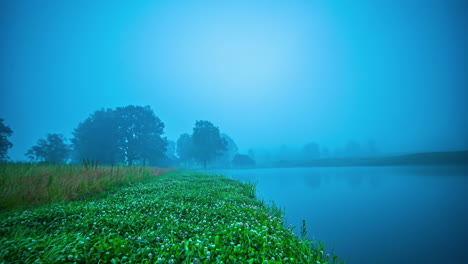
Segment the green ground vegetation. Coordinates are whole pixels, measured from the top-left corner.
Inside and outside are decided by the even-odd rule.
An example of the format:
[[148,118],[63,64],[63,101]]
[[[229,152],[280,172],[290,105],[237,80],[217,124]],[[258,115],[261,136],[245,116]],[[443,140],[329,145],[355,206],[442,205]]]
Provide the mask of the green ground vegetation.
[[11,210],[0,214],[0,263],[180,263],[338,263],[337,257],[326,253],[321,244],[306,239],[305,223],[301,230],[302,238],[295,236],[292,229],[284,226],[282,211],[275,207],[266,205],[255,197],[255,185],[241,183],[222,176],[210,175],[184,171],[174,171],[159,176],[148,182],[120,188],[104,197],[89,197],[83,200],[66,202],[53,203],[28,210]]
[[89,162],[85,162],[84,165],[62,165],[40,164],[9,164],[5,163],[0,165],[0,210],[5,210],[25,207],[29,207],[56,201],[64,201],[75,200],[88,195],[95,195],[112,189],[117,187],[126,186],[149,179],[164,172],[166,170],[154,168],[111,166],[97,166],[97,163]]

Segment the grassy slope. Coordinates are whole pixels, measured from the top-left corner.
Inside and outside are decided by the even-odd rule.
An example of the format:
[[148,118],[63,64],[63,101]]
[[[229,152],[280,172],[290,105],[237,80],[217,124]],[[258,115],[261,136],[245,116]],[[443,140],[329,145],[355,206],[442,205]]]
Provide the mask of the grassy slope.
[[166,171],[167,169],[148,168],[138,167],[119,167],[67,165],[33,164],[0,164],[0,210],[28,207],[44,204],[56,201],[62,201],[75,200],[88,195],[95,195],[102,192],[108,191],[113,188],[129,185],[146,180]]
[[150,183],[123,188],[103,199],[93,198],[88,200],[53,204],[28,211],[3,213],[0,217],[0,262],[73,263],[95,263],[99,262],[132,263],[332,263],[334,259],[323,252],[321,246],[306,240],[300,240],[288,229],[284,227],[280,211],[274,208],[268,207],[253,197],[252,185],[247,185],[219,176],[207,175],[176,171],[158,177]]

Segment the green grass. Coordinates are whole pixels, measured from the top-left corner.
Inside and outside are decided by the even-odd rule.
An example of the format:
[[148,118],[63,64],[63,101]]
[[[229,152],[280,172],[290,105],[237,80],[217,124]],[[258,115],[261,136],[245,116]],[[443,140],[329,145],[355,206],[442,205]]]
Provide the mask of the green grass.
[[281,210],[267,206],[262,202],[254,198],[253,184],[246,185],[223,176],[219,176],[180,171],[174,171],[155,178],[149,182],[123,188],[102,198],[93,197],[86,200],[46,205],[31,210],[4,212],[0,217],[0,263],[185,263],[337,263],[336,257],[325,253],[322,245],[294,235],[291,228],[285,228],[283,221]]
[[75,200],[88,195],[93,195],[121,186],[133,184],[150,178],[165,171],[156,169],[133,167],[115,167],[93,166],[63,165],[31,164],[0,164],[0,210],[12,209],[49,203],[56,201],[64,201]]

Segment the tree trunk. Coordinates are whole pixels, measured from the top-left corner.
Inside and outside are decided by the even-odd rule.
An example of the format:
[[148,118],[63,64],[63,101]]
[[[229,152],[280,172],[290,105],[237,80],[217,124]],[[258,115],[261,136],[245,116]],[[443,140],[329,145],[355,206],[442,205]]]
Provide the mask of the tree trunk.
[[204,160],[204,169],[206,169],[207,165],[207,160]]

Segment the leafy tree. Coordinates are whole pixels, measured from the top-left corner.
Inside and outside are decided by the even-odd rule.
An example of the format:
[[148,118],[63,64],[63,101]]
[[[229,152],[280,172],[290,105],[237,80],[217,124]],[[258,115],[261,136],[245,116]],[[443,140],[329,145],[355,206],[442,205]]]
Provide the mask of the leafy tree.
[[233,159],[232,161],[233,165],[237,166],[238,167],[250,167],[255,166],[255,162],[250,156],[241,154],[236,154]]
[[219,155],[223,153],[226,149],[227,141],[220,136],[219,128],[214,126],[211,122],[207,121],[197,121],[193,130],[192,140],[193,146],[193,157],[203,164],[206,169],[207,162],[212,160]]
[[178,155],[181,162],[188,163],[192,160],[193,156],[193,147],[192,138],[189,134],[185,133],[180,135],[179,139],[177,141],[177,146],[176,150],[177,154]]
[[39,139],[36,145],[29,149],[25,155],[29,157],[30,159],[38,161],[43,161],[56,164],[64,163],[68,160],[70,153],[70,146],[64,142],[67,141],[62,134],[48,134],[46,139]]
[[132,165],[134,160],[141,160],[145,165],[147,161],[151,164],[156,164],[159,159],[165,158],[164,152],[166,151],[167,139],[160,136],[164,133],[164,123],[157,117],[149,106],[144,107],[131,105],[131,106],[117,108],[115,112],[118,118],[118,145],[124,156],[127,164]]
[[3,123],[4,119],[0,118],[0,161],[5,160],[9,158],[7,154],[8,150],[8,149],[12,148],[13,144],[7,139],[12,135],[13,132],[10,127],[6,125]]
[[72,142],[76,161],[79,162],[85,159],[98,161],[102,164],[106,164],[111,165],[119,162],[123,162],[123,155],[118,145],[118,126],[116,113],[111,109],[102,109],[94,112],[74,130],[73,135]]
[[157,117],[149,106],[144,107],[132,106],[121,107],[114,109],[102,109],[95,112],[77,127],[74,132],[73,145],[77,160],[86,159],[97,160],[102,164],[107,164],[124,163],[130,165],[137,161],[145,165],[146,163],[155,164],[161,159],[165,157],[164,154],[167,145],[166,138],[162,136],[164,128],[164,123]]

